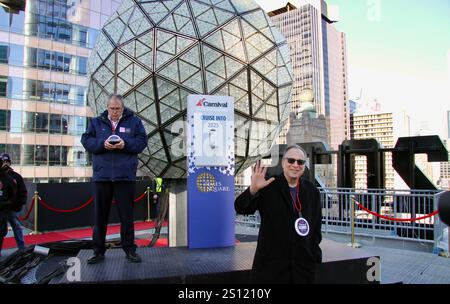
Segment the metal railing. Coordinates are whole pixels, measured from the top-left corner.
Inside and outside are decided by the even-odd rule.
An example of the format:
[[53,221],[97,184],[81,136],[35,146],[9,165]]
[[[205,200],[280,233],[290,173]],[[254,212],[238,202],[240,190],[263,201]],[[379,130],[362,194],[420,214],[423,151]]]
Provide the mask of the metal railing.
[[[241,225],[248,227],[259,228],[260,222],[260,216],[258,212],[257,212],[253,215],[242,215],[236,214],[236,216],[235,223]],[[236,197],[246,190],[248,186],[244,185],[235,185],[235,197]]]
[[[328,232],[350,234],[352,228],[351,224],[353,216],[354,222],[354,235],[377,237],[435,243],[435,216],[430,216],[420,220],[414,220],[433,213],[437,208],[437,191],[372,189],[324,188],[319,188],[321,197],[323,222],[322,230],[327,234]],[[354,208],[354,214],[352,214],[352,204],[357,204]],[[372,214],[362,209],[370,210]]]
[[[439,192],[432,190],[427,191],[417,190],[363,189],[337,188],[319,188],[322,206],[322,230],[325,234],[332,233],[354,235],[367,237],[414,241],[424,243],[430,243],[436,245],[437,240],[441,237],[445,226],[439,220],[439,216],[430,216],[437,208]],[[236,224],[242,224],[252,227],[259,227],[260,218],[258,214],[250,216],[236,215]],[[247,186],[235,185],[236,196],[245,190]],[[367,208],[370,213],[362,209]],[[352,214],[352,203],[354,208]],[[352,218],[354,223],[352,227]],[[418,218],[424,219],[414,220]]]

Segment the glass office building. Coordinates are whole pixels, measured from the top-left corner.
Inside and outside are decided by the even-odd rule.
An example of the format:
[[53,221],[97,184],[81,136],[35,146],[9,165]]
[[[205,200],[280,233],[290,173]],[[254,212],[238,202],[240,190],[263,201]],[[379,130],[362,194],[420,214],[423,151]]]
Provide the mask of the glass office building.
[[26,180],[37,182],[66,182],[87,180],[92,174],[89,157],[80,143],[80,136],[85,131],[89,117],[93,115],[92,110],[87,106],[86,95],[88,83],[88,59],[102,26],[122,1],[98,0],[61,1],[57,0],[27,0],[24,11],[10,11],[6,8],[0,6],[0,153],[6,152],[11,155],[14,169],[23,175]]

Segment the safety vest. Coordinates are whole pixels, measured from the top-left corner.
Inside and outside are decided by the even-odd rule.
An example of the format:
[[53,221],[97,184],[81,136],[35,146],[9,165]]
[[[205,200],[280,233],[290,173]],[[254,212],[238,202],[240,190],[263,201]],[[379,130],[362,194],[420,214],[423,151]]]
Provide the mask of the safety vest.
[[156,177],[156,189],[155,189],[157,193],[163,192],[162,191],[162,185],[163,179],[158,177],[157,179]]

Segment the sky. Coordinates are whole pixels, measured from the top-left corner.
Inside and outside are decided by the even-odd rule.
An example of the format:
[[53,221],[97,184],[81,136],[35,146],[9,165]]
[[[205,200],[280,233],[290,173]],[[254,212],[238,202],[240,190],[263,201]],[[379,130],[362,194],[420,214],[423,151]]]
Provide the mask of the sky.
[[[335,23],[336,28],[346,34],[348,53],[347,57],[349,94],[350,100],[360,96],[361,90],[363,99],[376,99],[382,104],[382,110],[408,113],[411,117],[413,135],[421,128],[428,128],[428,134],[435,134],[446,138],[445,111],[450,110],[450,17],[450,0],[326,0],[327,4],[339,10],[339,22]],[[288,1],[276,0],[255,0],[259,5],[267,11],[283,6]],[[293,4],[305,2],[305,0],[293,0]]]

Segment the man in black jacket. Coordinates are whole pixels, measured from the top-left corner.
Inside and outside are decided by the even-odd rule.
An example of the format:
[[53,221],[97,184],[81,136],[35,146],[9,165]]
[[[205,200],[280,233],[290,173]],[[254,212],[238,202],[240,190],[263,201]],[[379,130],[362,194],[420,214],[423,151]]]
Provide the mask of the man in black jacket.
[[20,222],[18,217],[18,213],[22,210],[22,207],[26,204],[27,200],[27,189],[24,182],[23,177],[19,173],[15,172],[11,166],[11,159],[9,154],[3,153],[1,157],[3,161],[3,167],[9,176],[15,180],[17,187],[17,194],[15,203],[12,210],[8,214],[8,221],[14,233],[15,240],[19,250],[23,250],[25,248],[25,244],[22,230],[22,226]]
[[322,261],[322,253],[319,245],[322,239],[321,232],[321,222],[322,218],[320,196],[318,189],[310,182],[300,177],[305,170],[306,154],[301,147],[294,145],[286,148],[282,161],[283,173],[266,181],[266,174],[267,168],[263,168],[259,161],[253,168],[251,186],[238,196],[235,202],[235,208],[238,214],[252,214],[259,210],[261,221],[257,246],[253,263],[252,282],[257,283],[314,283],[316,265]]
[[8,213],[15,207],[13,207],[16,202],[17,184],[16,186],[15,180],[10,177],[3,166],[3,161],[0,157],[0,257],[1,255],[1,250],[4,238],[7,234],[7,223]]

